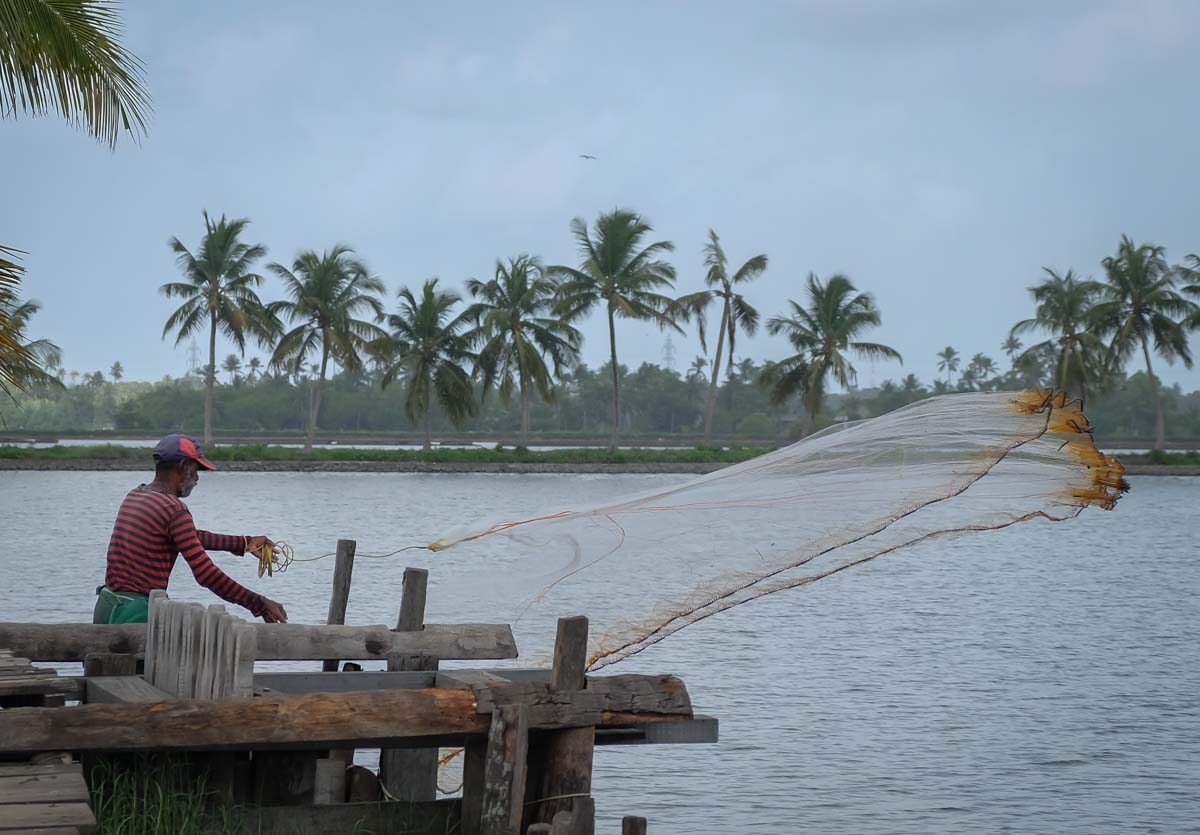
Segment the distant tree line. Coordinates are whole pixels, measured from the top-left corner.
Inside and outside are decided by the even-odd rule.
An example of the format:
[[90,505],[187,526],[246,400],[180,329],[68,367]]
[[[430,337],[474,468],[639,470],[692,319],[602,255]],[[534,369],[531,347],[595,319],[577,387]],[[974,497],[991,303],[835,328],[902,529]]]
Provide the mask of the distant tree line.
[[[268,301],[259,298],[266,247],[244,241],[248,220],[204,217],[205,230],[194,252],[176,238],[169,242],[184,280],[163,284],[161,292],[182,302],[164,324],[163,337],[208,339],[200,394],[191,380],[169,380],[150,386],[105,388],[103,374],[50,373],[61,358],[51,342],[28,343],[22,415],[9,415],[10,426],[78,428],[101,425],[127,430],[197,429],[210,441],[216,424],[226,431],[302,431],[309,448],[320,431],[422,431],[427,448],[448,425],[466,431],[515,430],[522,445],[533,431],[589,433],[617,444],[622,433],[695,433],[707,444],[714,435],[788,436],[808,433],[834,420],[869,416],[920,397],[957,391],[1054,387],[1082,396],[1111,398],[1142,387],[1143,406],[1120,411],[1132,422],[1150,406],[1155,448],[1163,447],[1167,433],[1189,435],[1188,398],[1159,384],[1153,358],[1192,365],[1188,334],[1200,328],[1200,256],[1171,266],[1162,247],[1122,239],[1114,256],[1103,259],[1104,282],[1053,272],[1031,288],[1035,315],[1014,325],[1000,346],[1010,362],[1006,371],[984,352],[966,358],[950,345],[936,356],[942,377],[926,385],[911,375],[871,392],[858,392],[854,359],[902,360],[893,348],[864,338],[882,323],[876,302],[844,275],[806,277],[803,300],[790,300],[784,312],[764,319],[746,295],[747,285],[767,271],[768,257],[760,253],[731,270],[719,237],[710,229],[704,251],[705,289],[676,297],[671,241],[649,241],[652,226],[635,212],[619,209],[601,214],[591,227],[580,217],[570,223],[579,254],[577,265],[547,265],[528,253],[497,261],[491,278],[467,280],[462,295],[430,278],[415,290],[402,286],[389,313],[385,285],[347,245],[299,252],[290,264],[265,265],[282,282],[285,298]],[[707,355],[710,307],[721,310],[713,359],[701,356],[682,375],[648,363],[633,371],[619,363],[617,321],[644,320],[678,332],[695,325]],[[739,333],[754,334],[760,326],[787,339],[794,353],[760,365],[733,357]],[[595,311],[607,320],[609,361],[595,371],[580,364],[581,336],[574,324]],[[12,299],[10,319],[24,328],[37,305]],[[217,333],[232,341],[237,351],[217,364]],[[1124,371],[1134,359],[1145,365],[1144,383]],[[243,359],[250,342],[265,350],[267,359]],[[1120,435],[1141,438],[1147,429],[1131,423]],[[52,391],[65,382],[94,396]],[[1044,337],[1027,346],[1020,338],[1031,333]],[[118,362],[109,374],[117,382],[123,373]]]

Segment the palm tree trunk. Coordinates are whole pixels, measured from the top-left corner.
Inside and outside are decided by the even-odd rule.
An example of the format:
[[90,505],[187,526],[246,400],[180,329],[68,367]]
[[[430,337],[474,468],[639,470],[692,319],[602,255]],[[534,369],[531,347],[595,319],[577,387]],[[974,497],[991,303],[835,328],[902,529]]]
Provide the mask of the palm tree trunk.
[[521,418],[520,438],[519,445],[522,447],[528,447],[528,439],[530,416],[529,405],[525,381],[522,377],[520,382]]
[[1148,374],[1155,394],[1156,410],[1156,437],[1154,450],[1162,450],[1165,445],[1165,418],[1164,414],[1161,387],[1151,367],[1151,358],[1145,336],[1141,341]]
[[1061,350],[1058,366],[1058,372],[1056,375],[1058,388],[1063,391],[1067,391],[1068,385],[1068,348],[1066,342]]
[[725,297],[725,301],[712,372],[705,410],[704,431],[703,445],[710,445],[712,430],[712,422],[715,409],[719,375],[723,351],[723,344],[729,316],[729,299]]
[[423,450],[427,452],[431,451],[432,447],[432,417],[433,409],[432,380],[427,395],[427,401],[425,410],[424,425],[425,435],[424,437]]
[[326,374],[329,354],[327,341],[323,340],[322,358],[319,375],[316,382],[311,403],[309,420],[304,449],[306,453],[311,452],[315,438],[324,382]]
[[613,387],[612,433],[610,443],[610,450],[615,450],[618,445],[620,414],[620,400],[619,377],[615,339],[615,326],[613,309],[610,302],[608,309],[608,321],[610,340],[610,357]]
[[213,406],[215,375],[215,345],[217,326],[216,312],[212,312],[210,317],[209,362],[206,371],[206,386],[203,433],[203,442],[205,446],[210,446],[213,442]]

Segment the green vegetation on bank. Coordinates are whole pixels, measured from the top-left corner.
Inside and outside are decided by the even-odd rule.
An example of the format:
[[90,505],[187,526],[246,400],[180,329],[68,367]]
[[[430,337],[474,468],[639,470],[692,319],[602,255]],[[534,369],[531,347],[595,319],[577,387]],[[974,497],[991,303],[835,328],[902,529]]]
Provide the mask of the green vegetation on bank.
[[[436,448],[430,451],[379,449],[334,449],[320,448],[307,452],[297,448],[262,445],[215,446],[205,452],[217,464],[223,461],[413,462],[481,464],[524,463],[543,464],[626,464],[737,463],[760,455],[770,450],[761,447],[644,449],[638,448],[612,450],[592,447],[551,450],[532,450],[521,448]],[[0,445],[0,459],[54,461],[146,461],[149,468],[151,449],[109,445],[91,446],[58,446],[40,449]]]
[[[771,451],[767,447],[747,446],[720,448],[699,446],[662,449],[634,448],[612,450],[600,447],[583,447],[549,450],[531,450],[519,447],[436,448],[428,451],[383,449],[319,448],[306,452],[299,448],[252,444],[213,447],[205,452],[214,462],[363,462],[477,464],[734,464]],[[57,446],[46,448],[32,448],[0,445],[0,460],[59,461],[144,461],[149,468],[150,447],[132,447],[103,444],[91,446]],[[1200,466],[1200,451],[1168,452],[1155,450],[1147,454],[1115,453],[1125,465],[1138,464]]]

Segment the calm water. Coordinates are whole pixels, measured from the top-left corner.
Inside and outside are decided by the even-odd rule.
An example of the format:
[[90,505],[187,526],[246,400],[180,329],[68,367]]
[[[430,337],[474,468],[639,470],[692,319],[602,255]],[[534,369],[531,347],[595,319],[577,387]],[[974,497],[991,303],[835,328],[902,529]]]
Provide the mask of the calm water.
[[[613,670],[682,675],[699,710],[721,717],[720,745],[601,749],[597,756],[596,790],[605,832],[615,832],[620,814],[645,814],[654,832],[855,833],[1200,833],[1200,478],[1139,479],[1114,513],[1090,512],[1072,523],[1028,525],[896,554],[802,590],[776,595],[700,623]],[[224,532],[263,532],[285,537],[304,555],[331,550],[339,535],[358,539],[360,552],[377,552],[428,539],[467,518],[586,502],[678,481],[668,476],[517,476],[346,474],[211,474],[189,501],[200,526]],[[136,473],[0,473],[0,579],[12,590],[0,603],[2,620],[89,620],[113,512]],[[361,560],[356,564],[350,621],[381,624],[394,620],[404,563],[431,567],[430,620],[456,620],[453,601],[437,598],[437,563],[454,552],[425,560]],[[286,603],[293,621],[320,622],[325,615],[332,560],[299,565],[283,576],[259,581],[248,560],[218,554],[218,561],[236,578]],[[173,597],[212,602],[181,564],[172,583]]]

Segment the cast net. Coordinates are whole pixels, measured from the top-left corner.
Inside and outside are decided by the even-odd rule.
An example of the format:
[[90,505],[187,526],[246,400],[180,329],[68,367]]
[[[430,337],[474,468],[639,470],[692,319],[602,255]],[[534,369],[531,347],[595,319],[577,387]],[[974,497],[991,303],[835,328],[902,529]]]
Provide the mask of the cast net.
[[1090,505],[1110,510],[1127,486],[1120,463],[1097,450],[1079,401],[1044,390],[1017,393],[971,393],[930,398],[875,419],[840,425],[768,454],[677,485],[591,507],[555,508],[528,518],[471,526],[446,534],[428,547],[461,551],[449,579],[456,598],[491,618],[508,617],[524,653],[554,634],[553,618],[586,613],[591,620],[590,669],[612,665],[705,618],[760,597],[804,585],[932,538],[999,529],[1032,519],[1066,521]]

